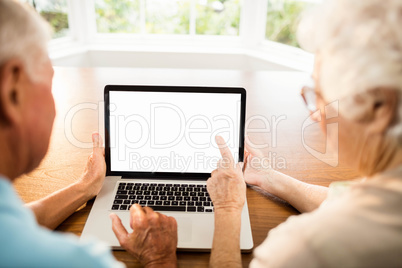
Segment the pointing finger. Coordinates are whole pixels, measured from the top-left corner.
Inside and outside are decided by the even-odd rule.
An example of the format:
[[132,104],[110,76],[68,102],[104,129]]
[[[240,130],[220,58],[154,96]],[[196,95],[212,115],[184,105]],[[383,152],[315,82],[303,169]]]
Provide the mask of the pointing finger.
[[224,163],[226,168],[226,164],[229,164],[229,167],[233,167],[234,160],[231,152],[229,148],[222,137],[220,136],[216,136],[216,142],[218,146],[223,159],[224,160],[220,163],[221,168],[223,163]]

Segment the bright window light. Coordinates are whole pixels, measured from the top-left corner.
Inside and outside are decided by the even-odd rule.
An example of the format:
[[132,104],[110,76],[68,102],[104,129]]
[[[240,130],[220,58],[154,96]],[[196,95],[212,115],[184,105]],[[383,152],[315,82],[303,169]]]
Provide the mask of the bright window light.
[[296,36],[297,27],[300,17],[301,13],[308,8],[313,6],[322,0],[268,0],[266,31],[265,36],[267,40],[273,41],[296,47],[300,47],[297,41]]
[[152,34],[211,35],[216,35],[235,36],[239,35],[241,4],[241,0],[95,0],[96,24],[98,33],[133,33]]
[[21,0],[21,1],[29,4],[34,7],[37,11],[45,20],[49,22],[53,30],[52,37],[54,39],[62,37],[65,37],[69,35],[69,30],[68,9],[69,9],[67,0],[54,0],[50,1],[46,0]]

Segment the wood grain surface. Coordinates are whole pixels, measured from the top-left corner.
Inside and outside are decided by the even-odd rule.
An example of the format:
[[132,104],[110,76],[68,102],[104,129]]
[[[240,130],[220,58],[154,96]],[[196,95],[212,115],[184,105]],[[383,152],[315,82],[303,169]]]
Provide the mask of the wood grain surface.
[[[309,74],[297,72],[277,72],[267,71],[251,72],[227,70],[142,69],[96,68],[73,68],[57,67],[53,83],[53,92],[56,104],[57,113],[48,154],[36,170],[16,180],[15,187],[23,200],[29,202],[43,197],[75,181],[80,175],[84,168],[86,160],[91,151],[91,132],[98,131],[103,135],[103,89],[106,84],[162,85],[241,86],[247,89],[247,132],[252,142],[265,148],[261,149],[271,160],[272,166],[282,172],[306,182],[327,186],[333,181],[354,179],[358,175],[342,165],[333,167],[311,155],[303,145],[302,134],[304,132],[304,144],[317,151],[326,153],[325,139],[316,123],[303,129],[303,124],[309,120],[309,115],[299,94],[300,88],[308,78]],[[286,220],[290,216],[299,213],[285,202],[249,186],[247,193],[253,237],[255,246],[262,243],[270,230]],[[58,227],[58,231],[73,233],[80,236],[93,201],[89,201],[86,207],[76,212]],[[190,253],[178,252],[179,267],[208,267],[209,253]],[[113,251],[114,256],[129,267],[140,267],[139,263],[125,251]],[[252,258],[252,253],[243,255],[243,266],[247,267]],[[337,159],[332,155],[328,156],[323,154],[321,158],[328,162]]]

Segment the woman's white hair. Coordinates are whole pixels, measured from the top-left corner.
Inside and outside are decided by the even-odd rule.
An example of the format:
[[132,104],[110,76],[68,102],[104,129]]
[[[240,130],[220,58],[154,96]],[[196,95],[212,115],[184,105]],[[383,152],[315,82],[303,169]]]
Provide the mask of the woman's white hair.
[[35,71],[47,58],[47,43],[50,38],[50,28],[46,21],[36,12],[28,6],[24,5],[12,0],[0,0],[0,67],[7,61],[12,58],[17,58],[23,61],[28,74],[30,78],[36,81],[41,78],[35,75]]
[[[312,52],[319,53],[320,59],[320,86],[325,100],[329,102],[381,87],[388,87],[397,89],[399,93],[398,114],[396,120],[387,133],[399,138],[400,144],[402,144],[402,17],[402,0],[326,0],[320,5],[306,12],[299,26],[298,38],[302,47]],[[351,118],[359,114],[359,108],[354,101],[344,101],[345,105],[340,105],[340,113],[344,116]]]

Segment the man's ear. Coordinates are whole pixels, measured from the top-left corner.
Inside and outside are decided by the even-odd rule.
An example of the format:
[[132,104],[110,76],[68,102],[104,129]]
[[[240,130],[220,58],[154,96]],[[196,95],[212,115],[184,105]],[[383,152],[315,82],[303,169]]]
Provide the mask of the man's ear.
[[389,126],[392,124],[396,117],[398,109],[399,96],[399,92],[397,89],[384,87],[380,87],[370,91],[368,93],[373,101],[371,102],[370,108],[371,120],[367,121],[368,126],[368,130],[372,133],[385,133]]
[[17,59],[12,59],[3,64],[0,68],[0,125],[9,125],[19,121],[21,116],[20,113],[21,96],[23,83],[23,77],[24,67],[23,62]]

